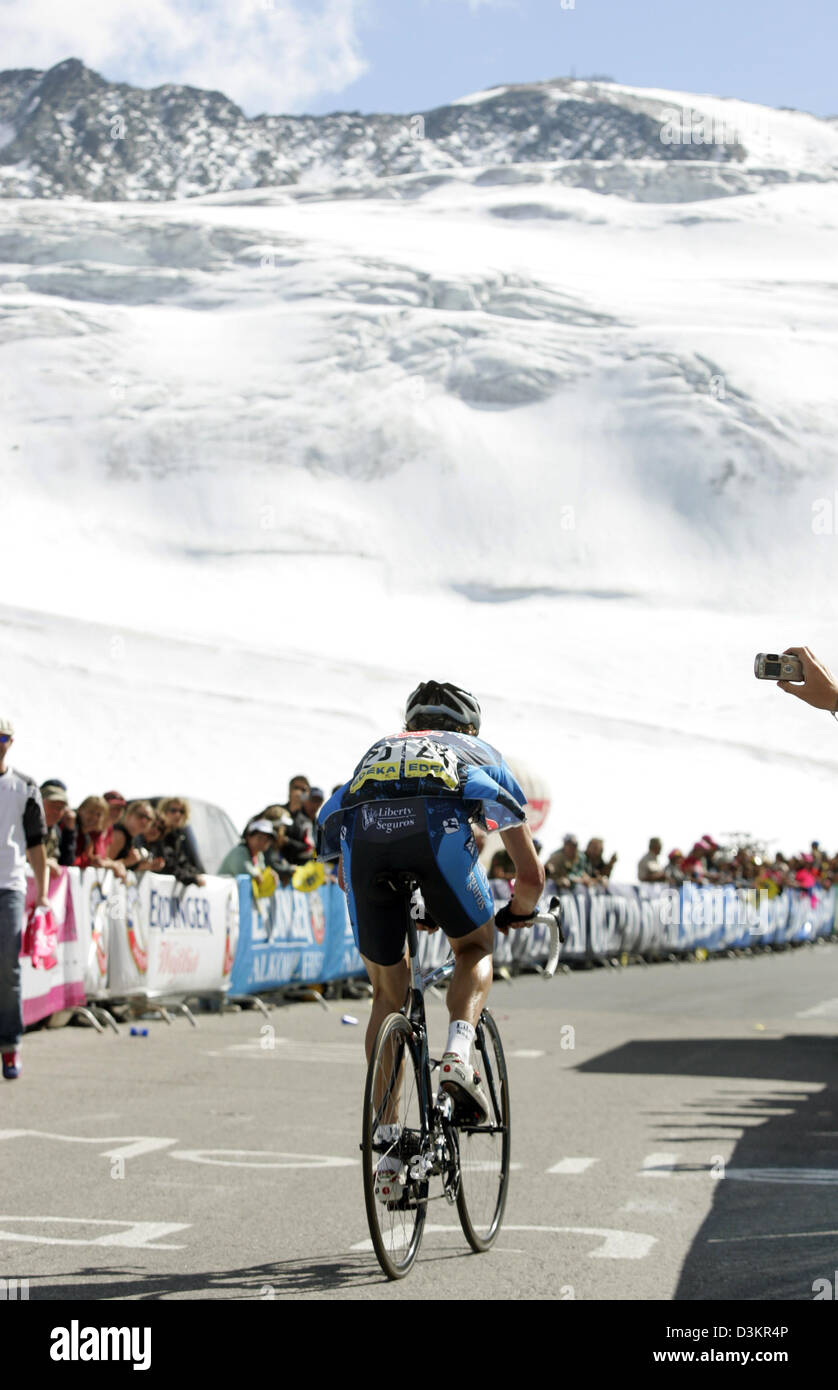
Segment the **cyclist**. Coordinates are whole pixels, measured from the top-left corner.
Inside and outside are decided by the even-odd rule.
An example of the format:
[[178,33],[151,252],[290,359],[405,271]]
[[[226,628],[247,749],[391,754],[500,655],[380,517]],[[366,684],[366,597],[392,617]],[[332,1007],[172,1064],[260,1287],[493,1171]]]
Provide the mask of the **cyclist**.
[[[346,894],[354,935],[373,987],[372,1011],[365,1041],[368,1060],[383,1019],[403,1006],[409,982],[403,900],[387,877],[406,870],[417,876],[432,930],[441,924],[456,959],[447,994],[450,1024],[446,1050],[440,1065],[441,1086],[452,1093],[456,1104],[470,1108],[483,1121],[489,1116],[489,1102],[469,1056],[476,1027],[490,991],[495,924],[503,932],[533,921],[546,879],[525,816],[526,797],[497,750],[479,738],[482,711],[474,696],[452,684],[426,680],[415,689],[407,701],[404,732],[378,740],[362,758],[353,775],[321,808],[318,819],[321,858],[340,858],[339,881]],[[479,859],[471,822],[498,829],[516,868],[514,895],[495,917],[492,895]]]

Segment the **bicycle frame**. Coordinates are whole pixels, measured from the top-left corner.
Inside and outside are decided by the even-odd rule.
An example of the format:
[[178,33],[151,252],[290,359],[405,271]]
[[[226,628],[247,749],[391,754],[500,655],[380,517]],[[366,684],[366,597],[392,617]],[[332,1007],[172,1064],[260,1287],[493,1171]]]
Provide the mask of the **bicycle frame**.
[[[445,1088],[435,1100],[432,1073],[436,1064],[431,1056],[425,1007],[425,989],[455,972],[454,958],[424,973],[419,961],[418,928],[410,907],[417,880],[408,871],[385,878],[391,889],[403,898],[408,953],[409,981],[402,1008],[382,1021],[368,1066],[361,1149],[364,1156],[364,1188],[368,1220],[376,1256],[388,1278],[402,1278],[412,1266],[418,1251],[429,1201],[443,1199],[456,1206],[461,1228],[472,1250],[480,1254],[491,1247],[500,1229],[508,1191],[510,1138],[509,1082],[499,1031],[489,1009],[482,1011],[474,1033],[491,1112],[482,1123]],[[539,919],[550,926],[552,947],[545,976],[552,975],[559,952],[559,914],[552,911]],[[380,1184],[380,1161],[388,1156],[397,1157],[399,1178]],[[430,1193],[432,1180],[441,1178],[443,1191]],[[384,1134],[382,1125],[397,1126]],[[406,1092],[400,1100],[403,1078]]]
[[[410,983],[404,1009],[420,1052],[421,1068],[420,1072],[421,1084],[420,1100],[423,1145],[431,1143],[434,1133],[434,1115],[435,1103],[433,1093],[432,1066],[424,1001],[425,987],[436,978],[445,978],[453,972],[454,962],[447,962],[424,976],[420,965],[418,951],[418,930],[410,909],[411,892],[405,889],[405,904],[410,977]],[[445,1107],[442,1118],[446,1123],[450,1116],[450,1107]]]

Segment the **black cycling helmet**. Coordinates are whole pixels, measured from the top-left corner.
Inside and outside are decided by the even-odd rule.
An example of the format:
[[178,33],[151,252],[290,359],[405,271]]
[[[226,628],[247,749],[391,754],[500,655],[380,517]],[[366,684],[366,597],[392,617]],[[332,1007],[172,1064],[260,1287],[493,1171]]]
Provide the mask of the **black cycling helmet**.
[[431,728],[440,727],[437,721],[442,718],[457,725],[472,725],[479,734],[481,719],[480,705],[473,695],[450,683],[427,681],[420,684],[408,698],[405,713],[405,724],[409,725],[421,720],[420,727]]

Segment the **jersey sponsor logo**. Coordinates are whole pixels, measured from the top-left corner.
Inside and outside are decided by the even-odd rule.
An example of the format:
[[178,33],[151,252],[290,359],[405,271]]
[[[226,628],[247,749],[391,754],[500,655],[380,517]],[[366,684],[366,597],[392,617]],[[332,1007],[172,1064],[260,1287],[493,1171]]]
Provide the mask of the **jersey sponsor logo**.
[[483,908],[487,907],[487,899],[482,886],[475,872],[473,870],[466,883],[467,890],[471,893],[479,907]]
[[457,833],[461,827],[461,822],[455,817],[452,817],[443,819],[443,829],[446,834],[450,834]]
[[380,782],[397,781],[400,775],[401,767],[400,760],[389,760],[362,765],[350,786],[350,792],[354,793],[358,791],[370,781]]
[[431,778],[442,781],[446,786],[453,790],[457,790],[459,786],[459,780],[455,772],[447,761],[440,759],[413,759],[405,762],[405,778]]
[[379,836],[387,836],[394,833],[416,829],[417,825],[416,810],[414,806],[380,802],[361,806],[362,827],[365,831],[374,832]]

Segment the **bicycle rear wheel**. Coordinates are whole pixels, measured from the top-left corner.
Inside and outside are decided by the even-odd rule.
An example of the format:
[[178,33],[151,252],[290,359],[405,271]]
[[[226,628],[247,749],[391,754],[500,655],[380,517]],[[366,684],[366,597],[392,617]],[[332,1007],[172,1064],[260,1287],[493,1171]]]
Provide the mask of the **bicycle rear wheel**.
[[[369,1228],[375,1253],[383,1271],[391,1279],[400,1279],[410,1271],[419,1250],[426,1213],[428,1182],[409,1179],[409,1164],[425,1147],[424,1106],[419,1056],[408,1020],[396,1012],[385,1019],[379,1031],[368,1067],[364,1099],[362,1141],[364,1194]],[[393,1181],[396,1198],[385,1204],[375,1195],[376,1168],[385,1158],[404,1181]]]
[[499,1031],[490,1013],[484,1010],[476,1031],[475,1046],[477,1068],[491,1100],[491,1115],[485,1125],[458,1125],[460,1180],[457,1199],[458,1216],[465,1236],[474,1251],[483,1253],[494,1242],[500,1229],[507,1197],[510,1171],[510,1105],[508,1076]]

